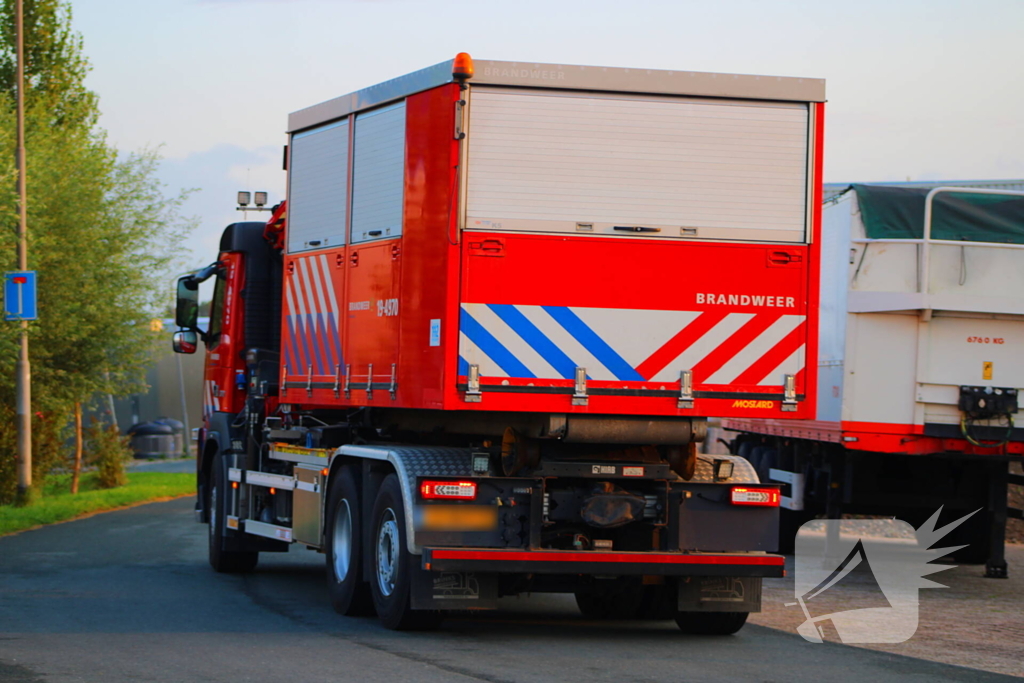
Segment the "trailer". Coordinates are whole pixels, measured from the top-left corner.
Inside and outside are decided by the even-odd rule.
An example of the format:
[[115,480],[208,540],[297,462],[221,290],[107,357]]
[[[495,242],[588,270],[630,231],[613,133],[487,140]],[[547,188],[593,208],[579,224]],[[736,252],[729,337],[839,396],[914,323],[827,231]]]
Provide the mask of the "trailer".
[[977,510],[974,516],[950,535],[946,545],[964,545],[953,557],[965,563],[985,563],[987,577],[1006,577],[1003,548],[1007,516],[1021,518],[1022,511],[1007,508],[1007,486],[1024,483],[1024,476],[1010,474],[1008,465],[1024,458],[1024,430],[1014,425],[1024,374],[1024,188],[1007,189],[1004,183],[854,185],[832,194],[823,212],[818,404],[815,419],[789,422],[727,418],[722,426],[737,432],[730,450],[750,459],[763,479],[783,484],[781,544],[788,549],[800,524],[818,514],[837,519],[843,513],[896,516],[918,526],[941,506],[943,523]]
[[[449,611],[494,609],[500,596],[537,592],[574,593],[582,611],[596,618],[674,618],[685,633],[733,634],[760,605],[761,579],[785,572],[777,544],[779,484],[762,484],[744,458],[698,454],[708,415],[809,419],[814,415],[817,300],[824,82],[812,79],[479,61],[462,54],[450,61],[295,112],[289,116],[288,195],[267,223],[235,223],[224,230],[216,262],[179,280],[175,350],[190,353],[206,342],[204,421],[199,445],[197,519],[209,525],[211,565],[218,571],[251,571],[260,555],[299,544],[325,554],[331,602],[341,614],[377,613],[385,627],[402,629],[434,625]],[[196,325],[199,282],[216,280],[208,330]]]

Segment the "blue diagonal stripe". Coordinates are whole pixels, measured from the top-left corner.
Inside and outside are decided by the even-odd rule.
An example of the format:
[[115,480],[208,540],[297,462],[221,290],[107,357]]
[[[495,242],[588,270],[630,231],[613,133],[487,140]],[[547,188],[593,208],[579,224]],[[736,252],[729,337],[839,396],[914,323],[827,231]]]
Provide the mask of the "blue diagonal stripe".
[[320,333],[322,336],[323,345],[327,364],[325,370],[325,374],[332,374],[337,364],[334,359],[332,339],[328,327],[324,321],[324,313],[318,312],[316,316]]
[[513,305],[487,304],[490,309],[528,344],[565,379],[574,379],[577,365],[560,349],[549,339]]
[[543,306],[542,308],[609,370],[621,381],[644,381],[644,378],[574,313],[568,307]]
[[344,357],[342,351],[339,333],[338,323],[335,319],[333,313],[328,313],[328,325],[333,336],[333,348],[335,349],[338,365],[344,365]]
[[460,331],[466,335],[478,348],[492,360],[510,377],[535,378],[534,374],[514,356],[489,332],[464,309],[461,309],[460,318]]
[[307,330],[312,346],[314,366],[318,375],[325,374],[323,366],[322,353],[319,341],[319,333],[315,326],[313,314],[306,314],[306,319],[308,327]]
[[460,376],[468,376],[469,372],[469,366],[468,362],[464,359],[461,353],[458,358],[458,369],[457,374]]
[[295,326],[297,341],[298,358],[299,366],[295,371],[295,375],[304,375],[308,364],[312,362],[308,343],[305,337],[305,326],[302,314],[295,313]]
[[298,350],[293,315],[287,315],[286,319],[289,333],[289,337],[285,345],[286,359],[289,368],[293,374],[296,374],[296,370],[300,365],[298,358]]

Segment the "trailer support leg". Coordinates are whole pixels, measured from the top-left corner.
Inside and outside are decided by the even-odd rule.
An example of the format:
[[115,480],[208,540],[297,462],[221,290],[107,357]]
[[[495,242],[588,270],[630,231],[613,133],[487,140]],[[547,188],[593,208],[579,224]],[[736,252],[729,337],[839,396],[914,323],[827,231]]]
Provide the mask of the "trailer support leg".
[[1005,559],[1005,535],[1008,515],[1007,504],[1007,499],[1009,476],[1009,470],[1007,462],[998,462],[991,465],[989,475],[989,493],[988,507],[991,514],[990,541],[990,554],[986,564],[985,577],[990,578],[1008,578],[1008,568]]
[[[825,510],[827,520],[841,520],[844,488],[846,458],[840,453],[828,458],[828,487]],[[827,530],[825,555],[829,562],[841,560],[840,553],[840,524],[828,524]]]

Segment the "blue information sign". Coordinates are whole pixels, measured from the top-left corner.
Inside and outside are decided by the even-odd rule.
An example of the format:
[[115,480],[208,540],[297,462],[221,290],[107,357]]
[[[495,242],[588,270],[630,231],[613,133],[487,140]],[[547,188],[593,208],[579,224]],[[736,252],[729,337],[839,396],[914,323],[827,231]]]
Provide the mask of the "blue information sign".
[[9,321],[32,320],[37,319],[37,298],[36,271],[19,271],[4,273],[4,318]]

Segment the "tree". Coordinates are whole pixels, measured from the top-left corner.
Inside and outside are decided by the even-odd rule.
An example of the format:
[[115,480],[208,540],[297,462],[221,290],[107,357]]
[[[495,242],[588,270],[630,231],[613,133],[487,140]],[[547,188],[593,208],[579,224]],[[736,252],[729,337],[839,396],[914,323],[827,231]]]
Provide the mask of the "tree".
[[[24,0],[23,20],[26,39],[24,44],[25,62],[26,94],[38,101],[42,98],[49,106],[49,115],[38,120],[34,123],[59,125],[67,129],[78,128],[90,129],[95,124],[98,113],[96,95],[85,87],[84,80],[90,69],[88,61],[83,53],[83,38],[71,30],[71,5],[60,0]],[[14,0],[3,0],[0,16],[0,91],[14,94],[16,70]]]
[[[39,320],[30,326],[33,384],[34,474],[40,483],[51,468],[67,459],[64,440],[75,402],[85,403],[96,393],[122,394],[141,389],[156,336],[147,325],[166,298],[165,289],[180,240],[195,224],[179,214],[184,191],[168,197],[156,176],[160,157],[152,150],[123,155],[107,143],[105,132],[98,125],[98,98],[83,85],[89,67],[81,37],[71,30],[71,5],[59,0],[25,0],[27,185],[28,189],[29,267],[39,272]],[[14,155],[13,0],[4,0],[0,10],[0,270],[15,270],[16,206]],[[17,326],[0,322],[0,504],[13,496],[15,464],[13,400]]]

